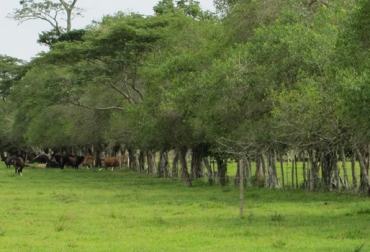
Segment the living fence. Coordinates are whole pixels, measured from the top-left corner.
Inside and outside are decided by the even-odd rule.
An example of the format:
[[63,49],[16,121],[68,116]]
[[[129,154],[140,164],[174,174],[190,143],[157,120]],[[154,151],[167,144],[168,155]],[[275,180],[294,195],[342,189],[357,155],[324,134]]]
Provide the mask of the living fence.
[[[244,186],[249,187],[264,187],[286,189],[303,189],[311,191],[316,190],[339,190],[354,189],[356,192],[360,184],[361,171],[359,163],[354,159],[348,160],[338,160],[338,158],[333,158],[328,161],[325,157],[314,162],[306,158],[300,158],[294,155],[293,158],[276,158],[276,156],[260,155],[253,158],[244,158],[243,167]],[[230,159],[220,163],[216,159],[209,157],[204,157],[195,162],[192,153],[188,151],[186,158],[188,176],[191,181],[202,179],[208,183],[224,186],[227,185],[239,185],[240,170],[238,161]],[[171,152],[166,156],[162,153],[153,153],[150,157],[141,160],[148,163],[141,171],[145,173],[156,174],[160,177],[169,177],[173,179],[183,179],[184,174],[182,165],[179,164],[176,152]]]

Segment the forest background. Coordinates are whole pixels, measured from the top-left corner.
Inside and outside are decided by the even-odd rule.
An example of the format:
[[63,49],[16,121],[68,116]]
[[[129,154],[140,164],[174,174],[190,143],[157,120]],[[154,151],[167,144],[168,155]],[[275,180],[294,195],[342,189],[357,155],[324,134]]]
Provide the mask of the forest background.
[[[260,0],[256,1],[214,0],[216,13],[202,10],[196,1],[160,1],[153,7],[154,15],[146,16],[135,13],[121,13],[107,15],[83,29],[71,30],[73,16],[84,10],[77,8],[77,1],[20,1],[21,7],[10,16],[16,20],[25,19],[54,11],[64,17],[65,26],[61,26],[57,19],[51,20],[51,30],[41,32],[38,42],[49,46],[51,50],[39,54],[29,62],[6,55],[0,55],[0,146],[2,150],[62,150],[72,153],[127,151],[130,157],[130,169],[162,176],[178,177],[177,162],[181,164],[180,176],[186,186],[192,186],[192,180],[207,174],[211,182],[215,173],[210,169],[209,158],[217,165],[218,184],[227,184],[227,165],[230,160],[242,161],[246,184],[276,188],[284,187],[283,176],[279,176],[276,161],[280,161],[281,174],[284,174],[282,160],[302,161],[303,181],[299,186],[309,190],[350,188],[363,193],[369,190],[369,90],[370,2],[362,0],[336,1],[302,0]],[[347,171],[347,161],[351,162],[352,180]],[[173,151],[173,166],[169,164],[169,151]],[[186,161],[187,154],[191,155],[190,170]],[[297,169],[297,165],[292,170],[292,181]],[[159,157],[158,165],[155,164],[155,152]]]

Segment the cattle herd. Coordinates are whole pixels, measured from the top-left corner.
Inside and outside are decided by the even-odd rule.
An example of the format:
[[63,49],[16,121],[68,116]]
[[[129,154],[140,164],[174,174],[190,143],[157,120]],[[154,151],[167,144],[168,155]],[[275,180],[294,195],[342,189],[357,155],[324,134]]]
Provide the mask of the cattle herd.
[[[2,151],[1,156],[1,160],[4,161],[7,169],[14,165],[15,173],[22,176],[22,171],[24,167],[51,168],[58,168],[63,169],[66,167],[70,167],[76,169],[80,167],[92,168],[96,165],[95,159],[92,155],[82,156],[75,155],[63,153],[63,154],[58,153],[48,154],[41,154],[31,158],[20,154],[12,154],[8,153],[5,155]],[[102,163],[106,170],[109,169],[113,170],[121,165],[128,165],[128,155],[126,154],[120,157],[111,156],[102,157]],[[29,165],[31,163],[39,163],[35,166]]]

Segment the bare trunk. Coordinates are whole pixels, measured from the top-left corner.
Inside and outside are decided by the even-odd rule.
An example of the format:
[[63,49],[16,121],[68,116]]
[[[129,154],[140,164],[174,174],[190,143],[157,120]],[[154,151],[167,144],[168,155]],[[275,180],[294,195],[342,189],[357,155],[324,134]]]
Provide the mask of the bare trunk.
[[367,174],[367,167],[364,160],[362,155],[358,148],[356,146],[355,150],[358,161],[360,165],[360,191],[365,192],[369,189],[369,182]]
[[147,153],[148,172],[148,174],[155,174],[156,172],[155,157],[155,153],[151,152],[153,151],[148,150]]
[[178,167],[179,159],[179,155],[177,150],[174,150],[174,155],[172,163],[172,178],[178,178]]
[[202,153],[195,148],[192,150],[191,163],[191,170],[192,178],[193,178],[197,179],[202,177],[202,171],[201,167],[202,159],[201,157]]
[[309,190],[309,187],[307,179],[308,176],[306,166],[306,159],[307,158],[303,157],[302,165],[303,175],[303,184],[305,189],[308,190]]
[[177,151],[179,155],[179,159],[181,166],[181,177],[184,183],[185,187],[191,187],[192,185],[188,170],[187,162],[186,159],[187,147],[183,147],[177,147]]
[[275,155],[275,151],[269,151],[271,152],[267,153],[268,165],[268,187],[271,188],[278,188],[279,186],[277,174],[276,169]]
[[146,154],[145,152],[141,150],[139,154],[139,159],[138,157],[139,165],[139,172],[144,173],[145,171],[145,158]]
[[213,183],[214,181],[213,177],[213,173],[209,162],[208,157],[204,157],[203,160],[204,165],[207,170],[207,179],[208,183]]
[[255,177],[254,186],[256,186],[260,187],[264,186],[264,176],[262,164],[261,155],[256,154],[256,166]]
[[296,162],[295,164],[294,156],[292,162],[291,177],[292,187],[294,190],[294,180],[295,168]]
[[358,185],[357,181],[356,170],[355,168],[356,164],[356,154],[353,150],[353,152],[351,156],[351,165],[352,179],[352,183],[354,188],[356,189]]
[[269,178],[268,174],[269,175],[267,170],[269,169],[266,167],[266,163],[265,156],[262,152],[261,154],[261,161],[263,173],[264,183],[264,187],[268,187],[268,182]]
[[279,153],[280,167],[281,171],[282,187],[284,190],[284,172],[283,161],[281,153]]
[[297,190],[299,188],[298,177],[298,163],[297,165],[298,159],[296,155],[294,155],[295,171],[295,178],[296,186]]
[[243,160],[243,163],[245,167],[245,171],[244,175],[246,180],[246,186],[248,187],[252,187],[252,176],[251,165],[250,161],[246,156]]
[[308,151],[309,155],[309,189],[312,190],[318,189],[320,184],[319,172],[319,168],[317,159],[315,151],[311,149],[311,150]]
[[343,145],[340,150],[341,154],[341,158],[343,173],[344,179],[343,184],[347,189],[349,186],[349,182],[347,169],[346,164],[344,148]]
[[217,167],[218,169],[219,185],[224,186],[226,186],[227,182],[227,173],[226,175],[227,169],[227,159],[220,158],[216,158]]
[[158,165],[158,177],[169,177],[169,171],[170,167],[169,166],[168,155],[168,151],[161,151]]
[[240,164],[241,164],[243,163],[239,161],[238,163],[237,161],[237,167],[235,176],[234,181],[234,186],[239,186],[240,184],[240,173],[242,172],[239,170],[244,168],[242,167],[241,169]]
[[137,154],[135,149],[131,148],[128,149],[129,157],[129,169],[132,170],[137,170],[138,166]]

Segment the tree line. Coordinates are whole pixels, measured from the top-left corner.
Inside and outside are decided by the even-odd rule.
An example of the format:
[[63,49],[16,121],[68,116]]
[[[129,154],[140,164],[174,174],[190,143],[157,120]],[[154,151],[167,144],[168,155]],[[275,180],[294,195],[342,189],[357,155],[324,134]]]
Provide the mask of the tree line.
[[[370,3],[364,0],[335,1],[305,0],[215,0],[216,13],[202,10],[198,2],[190,0],[175,1],[161,0],[153,7],[154,15],[147,16],[136,13],[117,12],[113,15],[105,15],[82,30],[62,29],[41,33],[39,42],[49,45],[50,50],[39,54],[28,63],[5,55],[0,56],[1,126],[1,149],[17,148],[25,149],[35,146],[42,148],[92,149],[97,152],[123,145],[130,155],[130,168],[142,171],[156,172],[160,176],[170,176],[168,152],[174,150],[172,177],[177,174],[177,163],[181,164],[181,176],[186,186],[191,186],[191,180],[202,176],[202,165],[209,169],[208,156],[215,160],[221,185],[226,185],[227,161],[245,159],[244,166],[247,178],[258,177],[266,187],[281,187],[276,161],[290,153],[308,162],[304,172],[306,181],[304,187],[308,189],[352,187],[363,193],[369,189],[370,77],[369,73]],[[341,175],[338,162],[357,161],[360,167],[360,176],[349,183],[345,165]],[[73,13],[77,0],[65,6],[61,0],[60,7]],[[154,153],[159,153],[160,160],[154,170]],[[189,170],[186,155],[190,149],[192,154]],[[256,163],[256,172],[251,172],[251,161]],[[21,15],[15,11],[13,18]]]

